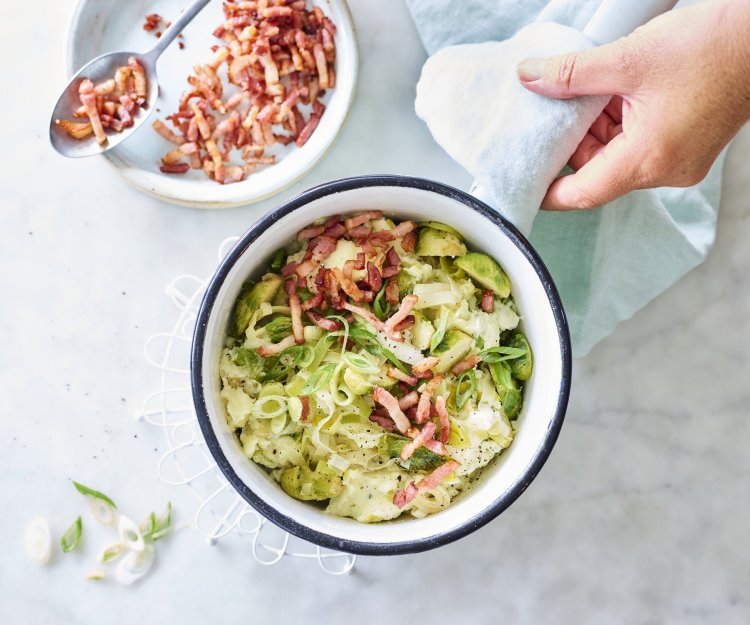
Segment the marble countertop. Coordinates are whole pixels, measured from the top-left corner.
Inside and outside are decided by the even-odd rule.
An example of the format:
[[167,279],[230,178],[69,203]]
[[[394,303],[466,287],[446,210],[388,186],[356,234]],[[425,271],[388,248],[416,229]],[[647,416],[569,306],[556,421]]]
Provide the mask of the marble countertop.
[[158,386],[154,370],[142,360],[144,339],[171,326],[176,314],[163,293],[165,283],[179,273],[210,274],[216,262],[216,247],[225,237],[240,233],[277,200],[327,179],[373,172],[413,174],[468,188],[469,177],[438,148],[412,110],[414,86],[425,56],[407,12],[400,0],[350,2],[361,38],[361,81],[354,109],[338,142],[322,165],[276,200],[240,209],[206,212],[167,205],[132,190],[101,160],[68,161],[54,154],[45,139],[49,107],[62,83],[65,30],[74,1],[46,3],[32,21],[18,8],[6,11],[0,27],[0,58],[13,59],[23,50],[23,64],[4,64],[2,125],[6,142],[0,215],[1,436],[0,601],[3,624],[111,623],[300,622],[348,623],[365,611],[391,623],[431,620],[475,623],[682,624],[746,625],[750,620],[750,418],[750,324],[750,129],[745,128],[731,149],[727,163],[716,246],[707,261],[575,364],[573,393],[565,425],[552,457],[527,493],[497,520],[464,540],[427,554],[389,558],[360,558],[353,575],[337,578],[324,575],[310,562],[292,560],[264,568],[252,561],[246,541],[232,537],[211,547],[188,528],[163,541],[154,572],[133,588],[84,580],[97,551],[93,536],[80,553],[57,555],[49,567],[41,569],[25,558],[21,539],[26,521],[36,513],[48,516],[57,537],[83,508],[69,481],[74,479],[102,488],[137,518],[173,500],[178,525],[188,522],[196,505],[188,491],[164,485],[156,479],[156,462],[164,448],[161,433],[132,418],[144,398]]

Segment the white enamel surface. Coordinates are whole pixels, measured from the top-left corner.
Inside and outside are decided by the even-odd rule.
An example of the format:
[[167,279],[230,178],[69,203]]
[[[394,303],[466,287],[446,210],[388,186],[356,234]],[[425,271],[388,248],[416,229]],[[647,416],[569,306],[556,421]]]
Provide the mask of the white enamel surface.
[[[218,295],[207,326],[202,367],[206,400],[212,425],[223,451],[237,475],[263,500],[281,513],[314,530],[339,538],[361,542],[396,543],[422,539],[453,530],[480,514],[521,480],[527,468],[545,444],[545,438],[558,402],[562,368],[560,341],[548,297],[536,272],[521,251],[489,220],[456,200],[431,192],[399,187],[366,187],[326,196],[295,211],[275,223],[246,250],[229,273]],[[379,208],[396,219],[437,220],[453,226],[463,234],[472,248],[490,253],[504,268],[512,281],[512,288],[535,359],[534,373],[526,388],[524,407],[520,419],[520,430],[511,447],[503,453],[499,461],[485,472],[484,477],[468,494],[455,502],[446,511],[420,519],[406,519],[376,524],[365,524],[325,514],[309,505],[287,496],[263,470],[245,457],[234,434],[227,426],[219,393],[218,362],[228,316],[237,293],[245,279],[262,271],[272,252],[293,239],[296,232],[318,217]]]
[[[276,154],[279,161],[276,165],[261,167],[242,182],[222,185],[208,179],[202,171],[189,171],[183,175],[162,174],[159,170],[160,158],[174,147],[149,127],[152,121],[176,111],[193,65],[207,62],[212,54],[210,47],[220,42],[210,33],[224,20],[220,2],[216,0],[206,7],[184,31],[185,48],[180,51],[176,41],[165,51],[157,64],[160,93],[152,117],[125,142],[104,155],[131,184],[166,201],[203,208],[214,208],[255,202],[284,189],[312,168],[325,154],[337,137],[350,108],[357,81],[358,53],[355,33],[346,0],[322,0],[317,3],[337,26],[336,87],[325,94],[326,110],[317,129],[304,147],[274,145],[267,153]],[[141,29],[147,13],[159,13],[166,20],[173,19],[183,7],[183,0],[137,0],[125,2],[114,0],[81,0],[74,18],[68,42],[67,70],[70,75],[91,59],[105,52],[130,50],[144,52],[153,47],[157,40],[154,35]]]

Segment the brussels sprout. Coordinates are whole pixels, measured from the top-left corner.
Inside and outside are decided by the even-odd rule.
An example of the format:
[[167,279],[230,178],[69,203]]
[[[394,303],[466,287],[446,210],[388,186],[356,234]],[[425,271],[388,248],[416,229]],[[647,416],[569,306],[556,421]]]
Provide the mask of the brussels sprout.
[[411,457],[406,461],[400,461],[400,455],[403,447],[411,440],[405,437],[389,434],[384,437],[384,442],[385,450],[390,458],[397,458],[400,465],[409,470],[420,471],[429,471],[444,463],[445,459],[439,455],[434,453],[423,447],[417,448]]
[[440,231],[449,233],[455,236],[461,240],[462,236],[457,230],[450,226],[441,222],[429,221],[419,223],[420,228],[424,227],[429,228]]
[[465,355],[474,346],[474,338],[458,330],[450,330],[445,335],[442,341],[432,353],[439,358],[439,363],[435,366],[434,371],[441,373],[445,373]]
[[436,257],[448,256],[452,257],[465,255],[467,251],[466,247],[456,235],[449,232],[428,227],[419,228],[418,238],[415,251],[417,255],[424,256],[438,256]]
[[476,283],[485,288],[491,290],[502,298],[508,298],[511,288],[508,277],[494,259],[484,254],[475,252],[471,252],[455,260],[455,265],[466,272]]
[[520,332],[516,332],[512,336],[508,345],[511,347],[526,350],[523,356],[508,361],[509,366],[512,374],[516,379],[524,381],[529,379],[531,375],[533,366],[533,359],[530,347],[524,334]]
[[280,478],[280,485],[285,492],[294,498],[307,501],[323,501],[340,494],[343,490],[343,483],[339,477],[314,471],[305,466],[295,466],[282,470]]
[[429,321],[421,311],[413,311],[415,322],[411,329],[411,342],[416,348],[423,351],[428,349],[430,347],[430,343],[435,331],[433,324]]
[[245,332],[252,316],[264,302],[271,302],[274,298],[282,283],[282,279],[279,275],[268,273],[263,276],[260,283],[254,284],[249,283],[243,288],[234,306],[230,319],[228,330],[229,336],[240,337]]
[[516,382],[512,376],[510,368],[506,362],[497,362],[488,364],[489,369],[501,401],[504,414],[510,419],[516,418],[522,406],[522,400],[521,391]]

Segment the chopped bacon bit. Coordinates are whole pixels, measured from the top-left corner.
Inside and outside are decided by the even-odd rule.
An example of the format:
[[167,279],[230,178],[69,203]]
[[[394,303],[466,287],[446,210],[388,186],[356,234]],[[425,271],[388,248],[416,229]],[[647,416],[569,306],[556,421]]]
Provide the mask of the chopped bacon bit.
[[183,138],[178,136],[174,133],[160,120],[153,121],[152,128],[155,130],[166,139],[178,145],[180,145],[186,141]]
[[306,311],[307,317],[316,325],[327,331],[337,331],[341,329],[342,325],[340,321],[325,318],[321,314],[311,310]]
[[439,358],[434,356],[430,356],[421,362],[417,364],[412,366],[412,372],[415,377],[423,377],[424,374],[431,371],[439,362]]
[[409,429],[410,425],[408,420],[402,411],[399,406],[398,400],[384,388],[376,386],[372,393],[372,399],[383,406],[387,410],[390,417],[393,421],[397,428],[401,433],[405,433]]
[[311,226],[299,231],[296,237],[298,241],[303,241],[315,238],[323,234],[326,229],[326,225],[320,225],[316,226]]
[[304,344],[304,330],[301,315],[302,312],[300,299],[296,289],[296,282],[293,280],[286,280],[285,287],[289,300],[290,309],[294,339],[297,344]]
[[479,363],[480,359],[478,355],[472,355],[460,361],[453,366],[451,370],[452,373],[457,376],[467,370],[474,368]]
[[347,302],[343,302],[343,308],[364,318],[367,322],[374,326],[378,331],[382,331],[384,328],[384,323],[379,319],[370,311],[361,307],[353,305]]
[[393,278],[389,278],[386,285],[385,294],[385,298],[388,303],[392,305],[398,305],[399,303],[400,293],[397,281]]
[[282,276],[287,277],[295,273],[297,267],[299,263],[293,261],[282,267],[281,272]]
[[302,405],[302,410],[301,414],[300,419],[303,422],[307,421],[307,416],[308,418],[310,410],[309,403],[309,397],[304,395],[299,397],[300,401]]
[[344,224],[347,230],[353,230],[359,226],[361,226],[374,219],[381,219],[383,216],[383,211],[368,211],[365,213],[361,213],[345,220]]
[[128,60],[128,64],[131,69],[134,79],[134,85],[136,96],[146,98],[148,95],[148,85],[145,70],[135,57],[130,57]]
[[433,439],[428,439],[423,442],[424,447],[430,451],[438,455],[446,455],[447,451],[444,445],[441,441]]
[[347,230],[347,236],[351,239],[355,239],[367,237],[372,232],[372,228],[367,225],[362,225],[351,229]]
[[271,343],[262,345],[257,348],[258,354],[264,357],[275,355],[280,353],[284,350],[295,345],[295,336],[289,336],[277,343]]
[[311,242],[308,252],[312,254],[312,259],[318,262],[321,262],[330,256],[336,250],[336,240],[327,236],[320,236],[313,242]]
[[305,277],[309,275],[313,272],[318,268],[318,264],[314,259],[309,259],[302,262],[297,265],[294,271],[299,277]]
[[412,376],[407,375],[400,370],[394,367],[390,367],[387,371],[387,375],[397,380],[402,381],[409,385],[414,386],[418,383],[418,379]]
[[185,163],[173,163],[171,164],[162,164],[160,167],[160,171],[163,173],[172,173],[181,174],[186,172],[190,168],[189,164]]
[[[333,268],[331,271],[336,280],[344,292],[356,302],[361,302],[365,300],[365,297],[363,293],[351,278],[347,278],[338,268]],[[384,324],[378,320],[381,329]],[[375,315],[367,311],[370,315],[376,319]],[[356,312],[353,309],[352,312]]]
[[148,32],[154,30],[159,26],[163,19],[159,14],[153,13],[145,16],[145,21],[143,25],[143,30]]
[[494,293],[490,290],[484,290],[482,295],[481,304],[481,308],[484,312],[491,313],[494,311]]
[[405,411],[417,405],[419,401],[419,395],[417,391],[411,391],[399,399],[399,405],[401,409]]
[[367,283],[371,291],[378,292],[381,288],[383,283],[383,279],[381,274],[376,265],[371,262],[367,262]]
[[342,237],[346,231],[344,225],[340,223],[336,223],[325,230],[322,236],[328,237],[334,239],[338,239]]
[[440,420],[440,426],[439,441],[444,444],[448,442],[450,435],[451,425],[449,416],[447,412],[445,398],[441,396],[438,396],[435,401],[435,408]]
[[94,92],[94,86],[91,80],[84,79],[79,86],[79,95],[81,103],[84,107],[87,115],[92,126],[93,132],[99,144],[102,145],[108,141],[105,133],[97,104],[97,98]]
[[402,237],[401,246],[404,251],[408,253],[414,252],[416,244],[416,232],[417,231],[413,230]]
[[408,295],[403,299],[399,308],[385,323],[383,330],[388,338],[398,342],[403,342],[404,339],[402,335],[395,327],[409,315],[418,301],[418,296],[414,295]]
[[387,413],[382,413],[378,411],[374,411],[369,415],[369,420],[379,425],[388,432],[394,432],[396,428],[393,420],[389,417]]
[[305,311],[311,310],[309,309],[320,307],[324,303],[325,299],[325,293],[321,290],[312,297],[302,303],[302,309]]
[[55,120],[56,125],[60,126],[63,130],[75,139],[83,139],[93,134],[92,124],[89,122],[73,122],[65,119],[61,120]]
[[420,396],[419,403],[417,409],[417,423],[421,423],[428,419],[432,408],[431,399],[437,387],[443,379],[442,374],[437,374],[428,382]]
[[405,488],[396,491],[393,498],[393,502],[398,508],[402,508],[413,500],[420,493],[434,489],[438,486],[452,473],[461,465],[456,460],[448,460],[447,462],[433,470],[434,471],[424,478],[417,484],[411,482]]
[[400,332],[414,325],[416,320],[415,315],[408,315],[404,320],[397,324],[396,323],[395,330]]
[[388,251],[386,255],[386,259],[390,266],[400,267],[401,260],[398,254],[392,246]]
[[436,431],[436,427],[434,423],[430,422],[427,422],[420,431],[415,434],[412,441],[404,445],[400,455],[401,459],[405,461],[409,459],[418,448],[422,446],[427,439],[432,439]]
[[[212,46],[213,56],[203,63],[195,66],[188,80],[190,90],[181,100],[177,115],[192,110],[192,105],[198,105],[204,118],[187,125],[175,123],[175,129],[189,141],[198,143],[199,151],[195,157],[191,156],[191,166],[201,168],[217,182],[233,182],[242,180],[259,166],[276,163],[276,156],[265,153],[266,148],[277,143],[287,145],[293,142],[300,148],[308,141],[320,122],[326,107],[318,98],[335,84],[335,64],[336,60],[335,27],[318,8],[307,9],[305,0],[251,0],[223,2],[224,22],[212,32],[222,40],[220,45]],[[123,75],[117,85],[129,83],[145,102],[145,93],[138,69],[133,67],[132,75]],[[149,14],[144,29],[155,31],[163,21],[157,14]],[[340,226],[320,233],[333,239],[339,239],[346,232]],[[225,96],[224,69],[229,83],[239,88]],[[225,124],[231,111],[236,111],[241,121]],[[299,103],[312,105],[312,112],[303,114],[298,107]],[[238,164],[233,163],[236,149],[241,152],[242,161]],[[252,152],[242,149],[250,144],[254,145]],[[113,124],[128,123],[118,118]],[[213,136],[202,122],[208,123]],[[167,119],[178,120],[174,114]],[[216,157],[219,147],[221,160]]]

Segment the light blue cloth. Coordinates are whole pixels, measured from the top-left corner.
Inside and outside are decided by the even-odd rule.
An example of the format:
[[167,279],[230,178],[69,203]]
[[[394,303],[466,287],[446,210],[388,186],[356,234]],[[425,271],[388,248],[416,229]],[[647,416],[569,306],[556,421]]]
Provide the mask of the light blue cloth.
[[[425,120],[438,143],[476,178],[475,192],[519,227],[539,252],[556,281],[569,320],[575,356],[583,356],[614,328],[704,260],[714,241],[724,153],[703,182],[693,188],[638,191],[596,210],[561,213],[538,212],[538,206],[545,191],[603,106],[599,97],[557,101],[531,94],[518,84],[514,70],[518,60],[527,56],[544,56],[592,46],[579,32],[541,21],[552,21],[581,30],[600,2],[594,0],[523,0],[406,0],[428,53],[437,53],[425,66],[418,88],[416,111]],[[468,45],[478,42],[504,42]]]

